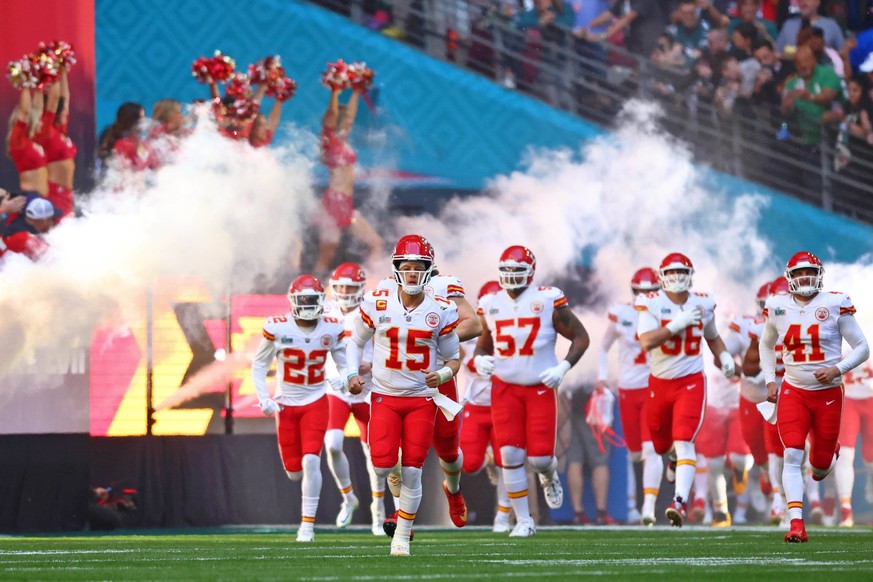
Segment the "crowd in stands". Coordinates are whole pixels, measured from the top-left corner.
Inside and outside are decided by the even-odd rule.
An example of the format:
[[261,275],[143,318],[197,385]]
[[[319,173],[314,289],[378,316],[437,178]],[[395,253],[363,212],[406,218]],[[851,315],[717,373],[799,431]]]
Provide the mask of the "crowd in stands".
[[[666,129],[694,143],[700,156],[717,133],[728,134],[737,125],[744,141],[798,162],[785,173],[785,181],[800,175],[795,169],[806,164],[821,173],[820,147],[836,148],[835,171],[867,183],[873,178],[873,133],[870,122],[873,111],[873,1],[860,0],[458,0],[452,2],[365,0],[351,3],[322,0],[315,2],[354,17],[352,6],[356,6],[367,25],[432,53],[444,50],[446,59],[486,75],[508,88],[519,90],[598,121],[610,121],[627,97],[641,95],[658,99],[667,111]],[[694,140],[675,120],[694,120],[696,132],[702,125],[708,138]],[[821,177],[809,176],[806,185],[810,191],[822,191]],[[727,163],[718,151],[704,158],[716,165]],[[756,151],[744,157],[754,165],[761,152]]]

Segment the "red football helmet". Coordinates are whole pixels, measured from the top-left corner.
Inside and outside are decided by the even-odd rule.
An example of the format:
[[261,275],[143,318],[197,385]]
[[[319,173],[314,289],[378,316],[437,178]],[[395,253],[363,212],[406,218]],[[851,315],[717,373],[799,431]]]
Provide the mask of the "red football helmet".
[[[801,251],[792,256],[787,263],[785,273],[785,277],[788,282],[790,292],[802,296],[811,296],[821,291],[823,284],[823,278],[824,268],[818,257],[811,253],[805,251]],[[815,269],[816,275],[794,276],[793,272],[800,269]]]
[[309,274],[303,274],[296,277],[289,288],[288,297],[292,310],[292,314],[295,319],[308,320],[314,320],[319,318],[323,311],[324,288],[318,279]]
[[[356,263],[350,262],[345,262],[336,267],[331,276],[330,281],[330,285],[332,297],[341,308],[345,310],[350,310],[356,308],[360,303],[364,293],[366,282],[366,276],[361,266]],[[339,291],[339,287],[351,287],[354,289],[352,293],[343,293]]]
[[790,291],[788,280],[784,277],[778,277],[770,283],[768,293],[769,291],[769,295],[775,295],[781,293],[789,293]]
[[[405,293],[415,295],[423,291],[432,274],[434,263],[434,250],[430,243],[422,236],[413,234],[402,237],[395,246],[392,256],[392,268],[395,279]],[[424,269],[400,272],[400,265],[405,262],[417,262],[422,263]]]
[[643,292],[651,292],[659,290],[660,286],[656,272],[650,268],[646,267],[640,269],[635,272],[631,280],[631,288],[633,293],[635,294]]
[[756,296],[756,301],[758,305],[760,310],[763,310],[767,297],[771,294],[770,290],[772,283],[771,281],[763,284],[759,289]]
[[[692,277],[694,270],[692,263],[688,257],[680,253],[671,253],[664,258],[661,263],[658,272],[661,287],[666,291],[676,293],[681,293],[689,290],[692,285]],[[671,273],[667,274],[668,271],[681,271]]]
[[519,245],[515,245],[507,248],[500,257],[498,265],[499,281],[500,286],[504,289],[520,289],[531,286],[536,266],[536,259],[532,252],[526,247]]
[[490,294],[495,294],[501,291],[502,288],[499,282],[493,280],[485,283],[481,288],[478,295],[478,299],[480,299],[484,296]]

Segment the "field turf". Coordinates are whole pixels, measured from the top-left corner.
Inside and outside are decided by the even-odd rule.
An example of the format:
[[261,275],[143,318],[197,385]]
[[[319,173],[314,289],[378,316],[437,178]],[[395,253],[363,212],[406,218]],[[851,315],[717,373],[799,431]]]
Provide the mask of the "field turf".
[[869,527],[846,530],[811,528],[809,544],[787,545],[782,540],[782,532],[774,528],[737,528],[726,530],[691,526],[680,530],[665,528],[594,527],[572,528],[542,528],[533,539],[513,539],[482,529],[456,530],[418,529],[408,558],[389,557],[389,538],[378,538],[363,529],[345,532],[318,528],[314,544],[295,544],[293,530],[286,528],[223,528],[216,530],[175,530],[171,533],[149,530],[98,535],[0,537],[0,580],[304,580],[319,581],[342,580],[572,580],[591,575],[600,580],[662,579],[685,580],[803,580],[832,581],[873,580],[873,531]]

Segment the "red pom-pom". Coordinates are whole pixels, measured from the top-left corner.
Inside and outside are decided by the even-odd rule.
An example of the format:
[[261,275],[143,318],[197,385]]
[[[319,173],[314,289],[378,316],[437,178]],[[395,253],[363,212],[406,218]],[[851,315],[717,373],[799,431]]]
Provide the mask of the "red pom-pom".
[[250,97],[251,93],[251,85],[248,76],[241,72],[235,72],[226,82],[225,94],[233,97],[237,99],[246,99]]
[[72,45],[64,41],[54,41],[49,43],[40,43],[39,47],[38,54],[46,54],[56,61],[58,67],[68,70],[77,62]]
[[198,82],[205,83],[209,83],[223,81],[227,80],[233,73],[235,69],[235,61],[230,57],[221,53],[221,51],[216,51],[214,57],[201,57],[195,60],[192,64],[192,74]]
[[356,62],[348,65],[348,75],[352,89],[359,92],[366,92],[372,85],[375,73],[372,69],[368,68],[364,62]]
[[288,77],[282,77],[269,85],[266,94],[271,97],[283,102],[292,98],[296,91],[297,83]]
[[36,88],[39,81],[38,75],[33,63],[28,56],[25,56],[16,61],[9,61],[7,68],[7,75],[13,87],[18,90]]
[[349,89],[350,85],[350,80],[348,72],[348,66],[341,58],[337,61],[332,63],[327,63],[327,70],[323,73],[321,81],[324,85],[333,91]]
[[281,63],[281,58],[278,54],[274,56],[268,56],[261,60],[249,66],[249,75],[251,83],[256,85],[263,84],[269,85],[284,77],[285,73]]

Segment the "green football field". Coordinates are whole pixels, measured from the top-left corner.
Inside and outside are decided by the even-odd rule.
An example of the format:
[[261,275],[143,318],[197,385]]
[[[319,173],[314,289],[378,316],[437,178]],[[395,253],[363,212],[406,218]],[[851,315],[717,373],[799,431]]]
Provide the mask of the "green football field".
[[22,537],[0,537],[0,580],[368,580],[570,580],[587,575],[602,580],[656,579],[807,580],[832,581],[873,580],[873,530],[866,528],[845,530],[811,528],[809,544],[785,545],[779,529],[751,528],[724,530],[688,527],[680,530],[666,528],[590,527],[585,528],[544,528],[532,539],[514,539],[473,528],[468,531],[418,530],[409,557],[390,557],[388,537],[377,538],[365,530],[342,532],[318,529],[315,544],[296,544],[293,529],[242,528],[183,533],[164,533]]

